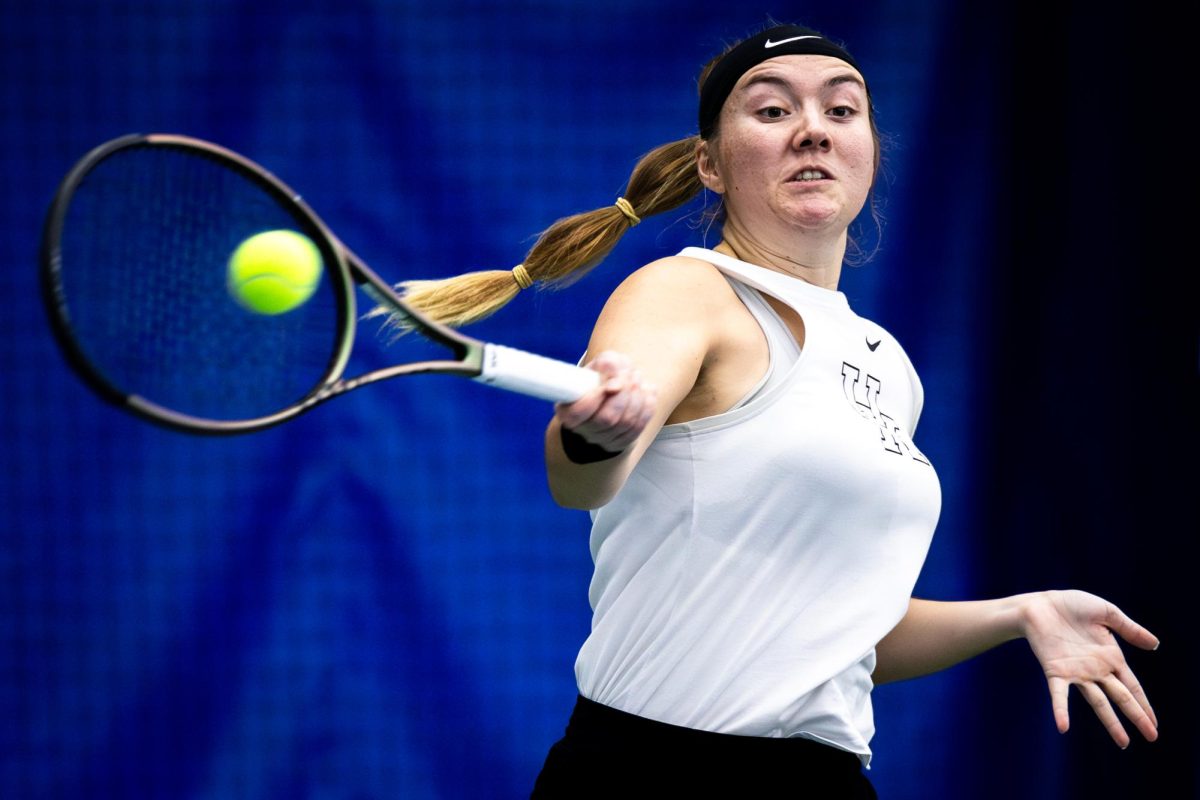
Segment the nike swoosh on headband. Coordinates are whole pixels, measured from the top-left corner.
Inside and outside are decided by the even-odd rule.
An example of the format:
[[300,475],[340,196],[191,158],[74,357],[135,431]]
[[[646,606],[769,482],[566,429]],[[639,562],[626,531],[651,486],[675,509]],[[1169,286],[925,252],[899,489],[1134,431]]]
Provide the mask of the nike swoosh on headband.
[[819,39],[823,37],[815,35],[803,35],[785,39],[773,43],[769,38],[764,44],[764,48],[771,48],[791,42],[804,39]]

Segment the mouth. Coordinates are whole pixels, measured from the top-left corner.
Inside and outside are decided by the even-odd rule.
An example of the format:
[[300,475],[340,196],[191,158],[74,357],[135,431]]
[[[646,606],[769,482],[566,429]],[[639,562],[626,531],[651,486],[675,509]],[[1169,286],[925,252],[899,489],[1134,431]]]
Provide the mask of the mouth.
[[819,168],[804,168],[793,175],[790,180],[796,182],[807,182],[823,180],[829,180],[832,176],[826,171]]

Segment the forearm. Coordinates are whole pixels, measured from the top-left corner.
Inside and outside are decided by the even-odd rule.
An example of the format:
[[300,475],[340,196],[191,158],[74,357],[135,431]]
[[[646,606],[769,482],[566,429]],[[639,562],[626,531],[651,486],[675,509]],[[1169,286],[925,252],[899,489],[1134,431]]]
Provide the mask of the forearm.
[[612,458],[591,463],[579,464],[571,461],[563,451],[559,420],[555,417],[548,426],[545,437],[545,451],[548,484],[554,501],[563,507],[587,510],[597,508],[608,502],[622,486],[634,464],[632,447]]
[[936,672],[973,657],[1005,642],[1023,637],[1025,609],[1032,595],[1016,595],[1011,597],[981,601],[941,602],[912,598],[904,618],[876,647],[877,664],[872,678],[876,684],[912,678]]

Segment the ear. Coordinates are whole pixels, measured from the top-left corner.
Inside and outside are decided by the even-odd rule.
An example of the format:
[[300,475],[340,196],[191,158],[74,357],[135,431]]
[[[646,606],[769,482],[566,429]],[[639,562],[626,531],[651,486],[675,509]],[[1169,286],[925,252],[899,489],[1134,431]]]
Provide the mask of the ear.
[[712,142],[700,138],[696,147],[696,161],[698,177],[705,187],[718,194],[723,194],[725,190],[723,181],[719,173],[713,151]]

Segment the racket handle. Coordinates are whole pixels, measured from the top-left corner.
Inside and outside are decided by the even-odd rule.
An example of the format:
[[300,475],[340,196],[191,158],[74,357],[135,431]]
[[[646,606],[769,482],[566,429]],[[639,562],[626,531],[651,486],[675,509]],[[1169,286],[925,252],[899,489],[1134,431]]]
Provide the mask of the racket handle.
[[571,402],[597,386],[601,378],[595,371],[505,346],[486,343],[484,347],[482,372],[474,380],[493,386],[555,402]]

